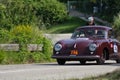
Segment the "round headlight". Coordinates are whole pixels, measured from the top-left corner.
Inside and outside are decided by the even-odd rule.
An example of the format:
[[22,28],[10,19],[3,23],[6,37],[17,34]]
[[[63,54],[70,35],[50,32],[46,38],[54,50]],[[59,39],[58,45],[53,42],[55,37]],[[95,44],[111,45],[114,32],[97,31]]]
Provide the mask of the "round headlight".
[[89,45],[89,50],[91,51],[95,51],[97,47],[98,46],[94,43],[93,43]]
[[62,45],[58,43],[59,44],[56,44],[54,48],[56,52],[57,51],[60,51],[62,49]]

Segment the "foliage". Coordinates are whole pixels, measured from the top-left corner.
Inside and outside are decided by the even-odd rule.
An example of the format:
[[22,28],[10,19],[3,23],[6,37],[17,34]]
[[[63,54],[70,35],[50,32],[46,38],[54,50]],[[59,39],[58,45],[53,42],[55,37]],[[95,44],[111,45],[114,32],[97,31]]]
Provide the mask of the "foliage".
[[120,7],[119,4],[120,6],[120,1],[118,0],[105,0],[102,2],[106,3],[107,7],[108,5],[108,10],[110,13],[111,14],[115,14],[119,12]]
[[19,64],[23,63],[21,64],[26,63],[37,63],[44,62],[48,62],[52,61],[51,57],[47,56],[47,53],[45,56],[43,53],[39,52],[10,52],[0,51],[0,64]]
[[[3,53],[5,54],[4,58],[0,57],[1,61],[1,63],[5,64],[16,63],[36,62],[45,61],[49,61],[51,60],[50,55],[51,57],[52,46],[50,41],[44,37],[40,29],[42,29],[47,25],[55,24],[63,22],[66,18],[67,14],[66,6],[56,0],[0,0],[0,19],[1,17],[0,24],[0,43],[16,43],[20,44],[20,51],[18,52],[7,52],[3,51],[0,52],[1,54]],[[43,51],[39,52],[28,52],[26,49],[26,45],[29,44],[33,44],[31,43],[39,44],[43,44]],[[35,27],[36,26],[38,27]]]
[[[116,17],[117,14],[120,10],[120,1],[118,0],[69,0],[70,1],[76,1],[75,5],[78,7],[78,10],[84,13],[85,13],[99,17],[104,20],[111,22],[113,21],[115,15]],[[93,7],[97,7],[98,9],[97,8],[98,12],[94,14],[93,11]],[[67,3],[68,0],[61,0],[57,0],[61,2]],[[70,4],[71,6],[71,3]]]
[[[1,41],[0,42],[2,41],[3,42],[2,40],[5,40],[4,43],[15,43],[20,44],[20,48],[19,52],[13,52],[7,51],[9,52],[5,51],[0,51],[0,63],[5,64],[9,64],[24,63],[42,62],[51,61],[52,59],[51,60],[52,47],[51,42],[43,36],[42,32],[38,29],[40,28],[34,27],[34,28],[28,25],[19,25],[17,26],[16,26],[10,30],[1,29],[0,32],[0,34],[1,38],[0,36]],[[27,50],[27,44],[43,44],[43,50],[41,51],[37,51],[31,52]]]
[[33,3],[28,1],[26,2],[23,0],[22,1],[16,0],[13,1],[7,0],[6,1],[2,0],[1,3],[1,5],[5,7],[0,14],[1,16],[2,14],[0,24],[2,28],[12,29],[10,28],[16,25],[22,24],[26,25],[27,24],[32,25],[37,24],[35,23],[39,21],[36,16],[35,14],[36,14],[34,10],[33,12],[33,5],[32,7]]
[[32,27],[27,25],[28,26],[22,25],[20,25],[15,27],[11,30],[12,35],[14,36],[13,41],[13,43],[21,43],[19,44],[24,43],[29,43],[32,38],[31,34],[32,36]]
[[[43,22],[49,24],[47,25],[52,24],[58,23],[64,21],[65,17],[66,19],[67,14],[67,10],[65,5],[61,3],[60,3],[56,0],[41,0],[36,3],[40,6],[38,6],[36,9],[37,13],[38,14],[36,15],[41,17]],[[39,5],[40,3],[42,5]]]
[[[98,1],[100,10],[100,13],[97,14],[100,14],[99,17],[110,22],[113,22],[114,18],[114,16],[116,16],[119,11],[120,7],[119,4],[120,6],[120,2],[117,0],[101,0],[103,1]],[[101,6],[101,4],[102,4],[102,5]],[[108,14],[109,14],[109,15],[108,16]]]
[[71,17],[69,16],[65,22],[60,24],[54,25],[53,25],[45,31],[48,33],[73,33],[73,32],[77,27],[86,25],[86,22],[85,21],[80,19],[81,18]]
[[67,3],[68,0],[57,0],[61,2]]
[[119,80],[120,78],[120,69],[118,69],[110,73],[107,73],[107,74],[96,77],[86,78],[81,80]]
[[28,25],[27,26],[23,25],[19,25],[19,26],[14,27],[11,31],[12,36],[13,34],[12,43],[19,43],[21,47],[21,50],[25,50],[24,47],[26,47],[27,44],[33,44],[31,43],[39,44],[43,44],[44,45],[43,49],[43,53],[50,53],[51,51],[51,46],[53,45],[50,44],[51,42],[43,36],[41,30],[40,32],[38,28],[34,28]]
[[104,74],[106,75],[101,75],[96,77],[92,77],[80,79],[72,78],[74,79],[67,79],[70,80],[120,80],[120,69],[118,69],[110,73]]
[[[0,29],[0,43],[8,43],[11,42],[12,37],[11,36],[9,31],[4,29]],[[8,42],[6,42],[6,41],[7,41]]]
[[0,51],[0,62],[1,64],[3,60],[5,55],[4,56],[4,51]]
[[22,24],[23,25],[34,25],[40,27],[40,28],[44,26],[44,24],[53,24],[58,23],[64,20],[66,16],[67,12],[66,14],[66,7],[61,3],[56,0],[20,0],[22,1],[18,0],[0,0],[0,24],[2,28],[10,29],[14,26]]
[[51,41],[45,38],[43,40],[44,47],[43,45],[43,51],[44,55],[48,56],[45,58],[48,60],[50,60],[49,56],[50,57],[51,57],[52,49],[52,45]]
[[43,37],[44,39],[43,33],[39,30],[40,29],[36,27],[32,28],[34,27],[27,25],[20,25],[16,26],[10,30],[11,35],[12,33],[13,38],[12,39],[12,43],[17,43],[22,44],[22,43],[26,44],[31,43],[33,44],[34,43],[38,44],[43,43]]
[[115,35],[120,41],[119,33],[120,35],[120,13],[118,13],[118,15],[114,17],[113,27],[115,34]]

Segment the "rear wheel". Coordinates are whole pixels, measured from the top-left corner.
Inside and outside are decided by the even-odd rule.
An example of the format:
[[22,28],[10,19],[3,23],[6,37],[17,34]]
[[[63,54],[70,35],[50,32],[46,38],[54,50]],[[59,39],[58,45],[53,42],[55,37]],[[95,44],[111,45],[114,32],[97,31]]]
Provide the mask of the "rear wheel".
[[80,62],[83,66],[86,62],[85,60],[80,60]]
[[115,63],[120,63],[120,59],[119,59],[115,61],[117,62]]
[[62,59],[57,59],[57,63],[60,65],[64,65],[66,61]]

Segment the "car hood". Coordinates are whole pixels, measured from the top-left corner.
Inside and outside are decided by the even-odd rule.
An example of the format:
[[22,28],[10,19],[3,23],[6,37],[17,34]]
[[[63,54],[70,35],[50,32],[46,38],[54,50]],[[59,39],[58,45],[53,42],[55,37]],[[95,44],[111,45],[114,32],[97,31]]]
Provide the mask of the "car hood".
[[69,47],[74,47],[74,45],[76,45],[80,47],[80,46],[85,47],[87,47],[90,43],[94,42],[94,40],[87,38],[78,38],[74,39],[70,39],[60,40],[59,42],[65,46],[71,48]]

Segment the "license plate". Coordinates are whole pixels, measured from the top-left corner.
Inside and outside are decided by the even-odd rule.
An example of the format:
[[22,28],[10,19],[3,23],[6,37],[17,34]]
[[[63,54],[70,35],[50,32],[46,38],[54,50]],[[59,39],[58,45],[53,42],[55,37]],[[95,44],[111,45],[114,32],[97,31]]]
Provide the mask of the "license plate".
[[71,50],[71,55],[78,55],[78,50]]

